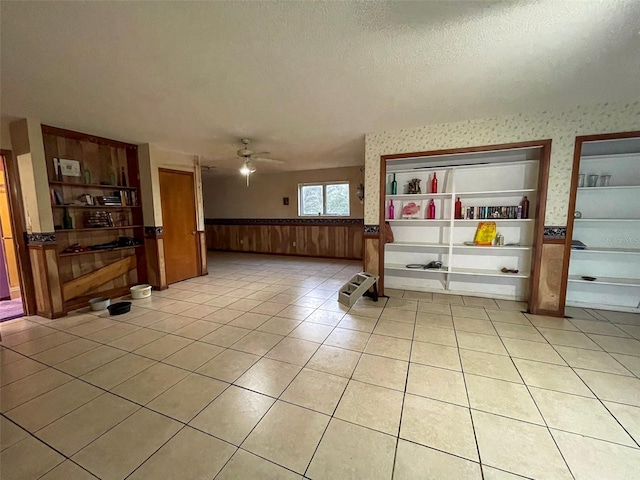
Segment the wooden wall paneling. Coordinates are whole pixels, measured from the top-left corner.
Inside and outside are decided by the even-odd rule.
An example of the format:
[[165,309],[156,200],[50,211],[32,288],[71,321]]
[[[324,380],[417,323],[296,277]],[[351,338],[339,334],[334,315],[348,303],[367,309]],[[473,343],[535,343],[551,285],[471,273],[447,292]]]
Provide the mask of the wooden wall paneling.
[[50,303],[47,287],[48,287],[47,282],[46,266],[43,257],[42,247],[38,246],[29,246],[29,254],[33,268],[31,273],[34,283],[34,289],[36,304],[37,314],[45,316],[46,312],[51,311],[51,301]]
[[53,157],[59,157],[58,150],[58,146],[56,137],[52,135],[44,134],[43,139],[45,154],[45,158],[48,177],[51,180],[55,179],[55,173],[53,161]]
[[41,316],[48,318],[57,318],[65,314],[64,310],[62,294],[57,265],[57,255],[55,243],[48,245],[29,245],[29,255],[31,260],[32,270],[31,274],[33,279],[36,304],[36,313]]
[[380,275],[379,260],[380,239],[368,237],[364,239],[364,259],[363,257],[364,270],[369,273],[376,275]]
[[199,275],[208,275],[207,252],[207,244],[206,231],[197,231],[198,248],[199,256]]
[[557,316],[557,312],[565,308],[560,302],[561,296],[562,276],[564,249],[564,243],[543,243],[541,250],[541,256],[539,270],[538,294],[536,298],[536,303],[530,307],[536,314],[552,315]]
[[[291,234],[291,253],[297,254],[308,255],[308,251],[307,236],[306,234],[307,226],[290,226]],[[293,244],[295,241],[295,245]]]
[[131,255],[122,259],[63,284],[62,289],[65,300],[69,300],[92,291],[98,287],[103,286],[123,274],[136,267],[136,260],[135,255]]
[[287,225],[272,225],[271,230],[270,240],[272,251],[272,253],[287,254],[291,253],[291,227]]
[[85,168],[88,168],[91,173],[91,183],[99,184],[102,182],[108,182],[109,179],[102,176],[102,167],[99,154],[99,146],[94,143],[86,141],[81,141],[80,143],[82,151]]
[[262,225],[259,227],[260,235],[259,233],[260,241],[260,248],[258,251],[261,253],[269,253],[271,249],[270,242],[270,226],[266,225]]
[[351,233],[351,245],[353,253],[349,255],[349,258],[356,258],[363,259],[363,230],[362,226],[357,225],[350,227]]
[[262,224],[206,224],[207,249],[218,250],[237,251],[326,257],[359,259],[363,256],[362,235],[362,225],[324,224],[307,224],[303,225],[274,223],[266,225]]
[[57,316],[61,316],[65,314],[64,309],[64,301],[58,269],[58,260],[56,248],[55,246],[45,246],[43,250],[47,267],[47,271],[49,288],[49,292],[51,300],[52,313]]

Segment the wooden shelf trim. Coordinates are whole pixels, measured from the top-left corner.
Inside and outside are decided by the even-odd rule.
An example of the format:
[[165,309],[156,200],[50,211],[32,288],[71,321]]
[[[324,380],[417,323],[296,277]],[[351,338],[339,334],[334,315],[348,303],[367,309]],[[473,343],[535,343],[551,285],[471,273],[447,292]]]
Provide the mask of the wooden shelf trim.
[[126,209],[141,208],[140,205],[129,206],[131,205],[79,205],[71,204],[69,205],[52,205],[52,208],[64,208],[87,209]]
[[68,257],[81,255],[94,254],[100,254],[106,252],[110,252],[143,247],[143,243],[139,245],[129,246],[123,247],[119,247],[107,249],[102,249],[85,251],[79,252],[63,253],[59,253],[59,257]]
[[130,226],[122,226],[106,227],[84,228],[62,229],[55,230],[55,233],[63,233],[84,232],[89,232],[109,230],[121,230],[139,228],[143,228],[143,225],[132,225]]
[[97,189],[114,190],[127,190],[136,191],[140,189],[137,187],[127,186],[113,185],[93,184],[75,183],[71,182],[57,181],[49,181],[49,185],[59,185],[63,187],[92,188]]

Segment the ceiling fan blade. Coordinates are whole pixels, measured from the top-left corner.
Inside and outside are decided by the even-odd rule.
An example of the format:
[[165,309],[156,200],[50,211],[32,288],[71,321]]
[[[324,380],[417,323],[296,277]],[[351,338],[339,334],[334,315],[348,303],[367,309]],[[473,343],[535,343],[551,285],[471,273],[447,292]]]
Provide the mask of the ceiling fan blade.
[[270,153],[272,152],[265,151],[263,152],[252,153],[250,156],[254,157],[265,156],[272,154]]
[[266,163],[281,164],[286,163],[282,160],[277,159],[262,157],[252,157],[252,160]]

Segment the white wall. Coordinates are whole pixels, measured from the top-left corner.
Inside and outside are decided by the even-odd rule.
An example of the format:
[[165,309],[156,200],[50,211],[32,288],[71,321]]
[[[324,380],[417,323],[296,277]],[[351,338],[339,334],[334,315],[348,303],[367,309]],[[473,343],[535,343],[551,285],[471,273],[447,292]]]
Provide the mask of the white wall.
[[566,226],[575,137],[579,135],[600,134],[640,130],[640,101],[616,104],[609,103],[577,107],[564,111],[548,111],[451,123],[429,125],[415,128],[366,134],[365,139],[365,182],[366,192],[364,217],[366,224],[379,225],[380,193],[380,159],[382,155],[469,147],[547,139],[552,139],[551,157],[545,225]]
[[198,230],[204,230],[204,214],[202,196],[202,187],[200,163],[197,156],[161,149],[151,144],[144,144],[139,146],[140,175],[142,195],[142,202],[144,222],[146,226],[162,226],[162,210],[160,194],[158,169],[162,168],[183,171],[194,172],[194,177],[196,200],[196,222]]
[[[210,218],[266,218],[289,219],[298,217],[298,183],[305,183],[340,181],[350,181],[350,218],[363,218],[363,206],[357,198],[357,188],[362,179],[361,166],[327,169],[263,174],[258,173],[251,175],[250,186],[246,187],[245,177],[241,175],[221,176],[205,173],[203,177],[203,193],[205,217]],[[283,197],[289,197],[289,206],[283,205]]]

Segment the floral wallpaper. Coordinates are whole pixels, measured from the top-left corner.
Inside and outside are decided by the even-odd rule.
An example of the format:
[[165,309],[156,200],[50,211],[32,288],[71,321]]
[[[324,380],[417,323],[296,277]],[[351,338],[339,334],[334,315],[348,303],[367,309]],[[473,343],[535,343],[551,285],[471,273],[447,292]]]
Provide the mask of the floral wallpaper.
[[365,224],[376,226],[379,222],[379,192],[380,159],[382,155],[499,144],[548,139],[552,139],[551,159],[545,225],[566,226],[575,137],[579,135],[613,133],[640,129],[640,100],[629,103],[606,103],[577,107],[564,111],[544,111],[536,113],[479,119],[453,123],[430,125],[416,128],[367,134],[365,138],[365,187],[366,195],[364,208]]

